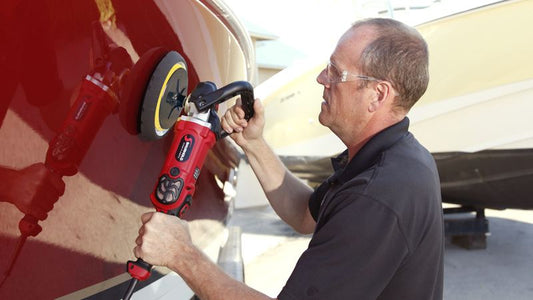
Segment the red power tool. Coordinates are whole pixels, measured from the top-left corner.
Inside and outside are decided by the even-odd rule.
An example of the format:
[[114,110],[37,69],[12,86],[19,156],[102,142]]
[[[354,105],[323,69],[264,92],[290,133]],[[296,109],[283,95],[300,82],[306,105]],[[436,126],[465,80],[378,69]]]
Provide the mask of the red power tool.
[[[151,200],[157,211],[181,217],[191,205],[193,195],[195,191],[195,185],[208,152],[214,145],[218,139],[223,138],[229,134],[221,130],[220,121],[215,110],[216,105],[240,94],[242,101],[242,106],[245,112],[245,117],[248,121],[254,115],[253,106],[254,99],[253,88],[250,83],[243,81],[237,81],[218,89],[213,82],[200,82],[187,98],[188,114],[180,117],[174,127],[174,138],[158,180],[153,191],[150,196]],[[141,259],[127,262],[127,270],[132,277],[128,288],[123,299],[130,299],[137,282],[147,279],[150,275],[152,266]]]

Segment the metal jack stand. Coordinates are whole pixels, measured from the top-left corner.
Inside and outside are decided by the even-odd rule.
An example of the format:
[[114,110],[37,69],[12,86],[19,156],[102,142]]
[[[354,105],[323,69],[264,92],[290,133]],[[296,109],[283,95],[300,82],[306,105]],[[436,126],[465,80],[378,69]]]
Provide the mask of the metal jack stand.
[[[455,208],[445,208],[443,211],[445,216],[444,220],[446,237],[451,237],[451,242],[461,247],[468,249],[486,249],[487,246],[486,237],[489,233],[489,228],[488,221],[485,216],[484,208],[479,208],[467,206],[462,206]],[[457,214],[463,214],[468,213],[465,218],[464,214],[460,216]]]

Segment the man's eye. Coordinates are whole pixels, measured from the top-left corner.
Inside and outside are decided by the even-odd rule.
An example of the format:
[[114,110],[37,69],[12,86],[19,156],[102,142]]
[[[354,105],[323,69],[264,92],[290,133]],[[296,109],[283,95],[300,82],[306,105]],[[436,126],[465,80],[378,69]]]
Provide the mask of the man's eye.
[[340,76],[340,72],[334,67],[331,68],[332,73],[331,74],[336,77],[339,77]]

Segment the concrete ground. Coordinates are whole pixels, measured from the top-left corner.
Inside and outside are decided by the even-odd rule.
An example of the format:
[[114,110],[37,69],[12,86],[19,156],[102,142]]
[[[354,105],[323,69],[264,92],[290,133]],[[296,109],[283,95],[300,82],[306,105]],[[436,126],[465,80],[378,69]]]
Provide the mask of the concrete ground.
[[[487,210],[486,215],[489,221],[490,234],[487,238],[487,248],[482,250],[466,250],[447,241],[445,252],[444,268],[444,299],[514,299],[533,299],[533,211],[509,210],[499,211]],[[242,227],[242,253],[245,265],[245,280],[248,285],[272,297],[276,297],[284,285],[300,255],[307,247],[310,237],[297,234],[277,217],[270,207],[257,207],[235,210],[231,223]]]

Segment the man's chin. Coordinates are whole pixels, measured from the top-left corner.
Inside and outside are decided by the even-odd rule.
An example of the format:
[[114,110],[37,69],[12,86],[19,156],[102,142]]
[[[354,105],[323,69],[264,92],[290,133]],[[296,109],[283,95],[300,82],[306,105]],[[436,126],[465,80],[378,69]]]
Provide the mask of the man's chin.
[[318,117],[318,120],[320,124],[326,127],[327,127],[327,122],[326,122],[327,120],[325,116],[325,112],[322,110],[324,109],[322,109]]

